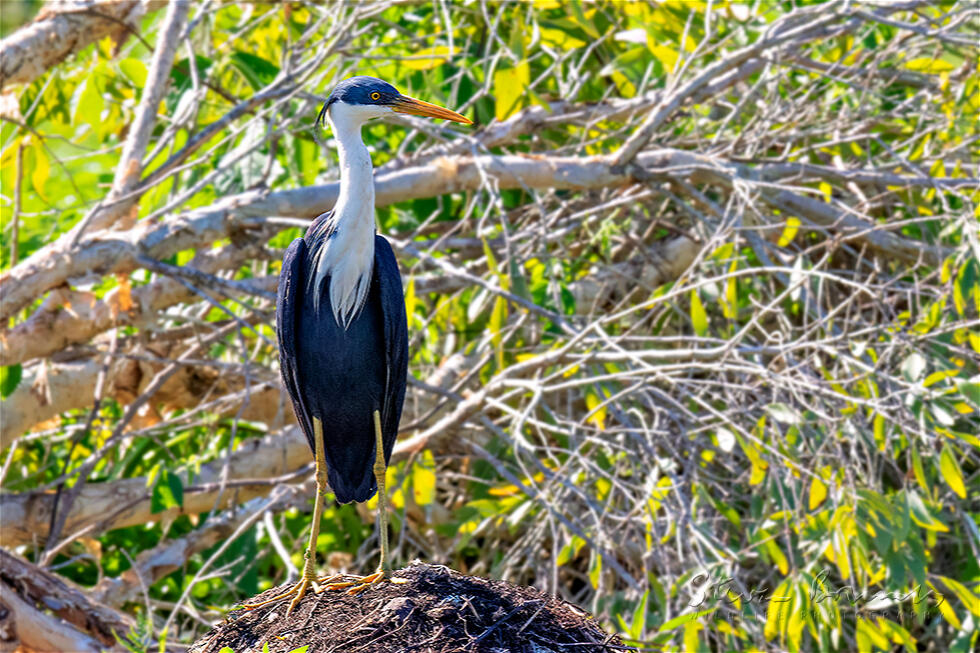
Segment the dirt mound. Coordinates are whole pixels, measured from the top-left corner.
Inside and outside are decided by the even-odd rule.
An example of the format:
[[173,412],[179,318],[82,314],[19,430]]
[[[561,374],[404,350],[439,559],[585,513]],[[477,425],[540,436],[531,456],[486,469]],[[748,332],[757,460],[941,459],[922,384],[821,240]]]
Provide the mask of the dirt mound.
[[[563,650],[583,653],[634,650],[623,646],[618,637],[604,633],[590,616],[569,603],[548,596],[535,589],[463,575],[444,567],[417,563],[394,573],[410,582],[402,584],[385,583],[354,596],[338,591],[308,593],[287,621],[283,617],[289,601],[249,610],[240,609],[229,613],[228,618],[191,647],[192,653],[217,653],[225,646],[237,653],[259,652],[267,642],[270,653],[286,653],[306,644],[310,653],[353,653],[396,652],[437,653],[467,651],[478,653],[556,653]],[[258,595],[253,601],[263,601],[288,588],[287,584]]]

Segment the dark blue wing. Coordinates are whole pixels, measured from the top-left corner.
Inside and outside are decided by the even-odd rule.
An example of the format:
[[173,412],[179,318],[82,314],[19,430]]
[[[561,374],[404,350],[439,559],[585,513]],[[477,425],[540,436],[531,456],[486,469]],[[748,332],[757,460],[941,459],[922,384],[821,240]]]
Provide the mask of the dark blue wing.
[[303,269],[307,246],[303,238],[297,238],[291,244],[284,255],[277,294],[277,328],[281,374],[286,389],[292,401],[297,419],[301,426],[312,450],[315,450],[310,411],[306,409],[300,389],[301,384],[297,362],[298,356],[296,337],[297,329],[297,315],[302,309],[306,287]]
[[383,332],[386,349],[387,375],[384,400],[381,413],[385,460],[389,461],[396,437],[404,401],[407,377],[408,351],[408,334],[404,295],[398,265],[389,243],[381,235],[375,235],[375,274],[379,284],[383,317]]

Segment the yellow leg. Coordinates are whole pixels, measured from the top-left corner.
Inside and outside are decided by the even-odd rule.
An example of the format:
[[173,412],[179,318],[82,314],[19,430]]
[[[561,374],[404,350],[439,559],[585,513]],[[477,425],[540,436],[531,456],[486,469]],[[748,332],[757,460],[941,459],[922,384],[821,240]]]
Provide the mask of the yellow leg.
[[[314,416],[313,420],[315,439],[315,453],[317,493],[315,499],[313,520],[308,545],[304,555],[305,559],[303,574],[299,582],[285,592],[271,599],[255,604],[244,604],[245,608],[251,609],[283,600],[289,596],[293,596],[286,612],[286,618],[299,603],[309,588],[313,587],[314,591],[318,591],[318,577],[316,573],[316,548],[321,518],[326,498],[327,488],[327,471],[323,446],[323,434],[321,421]],[[321,580],[328,584],[341,576],[335,576]]]
[[387,503],[386,490],[386,466],[384,458],[382,431],[379,411],[375,410],[373,414],[376,438],[376,458],[373,468],[378,488],[378,495],[380,559],[378,568],[376,572],[352,582],[333,583],[326,585],[324,589],[333,590],[347,589],[349,594],[356,594],[377,583],[387,580],[397,583],[404,583],[406,579],[392,578],[391,564],[388,555],[389,542],[388,537]]

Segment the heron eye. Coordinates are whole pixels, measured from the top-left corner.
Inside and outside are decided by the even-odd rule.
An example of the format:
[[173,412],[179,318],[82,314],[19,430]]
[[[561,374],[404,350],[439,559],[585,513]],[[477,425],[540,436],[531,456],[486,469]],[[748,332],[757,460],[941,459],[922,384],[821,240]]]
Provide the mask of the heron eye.
[[380,99],[381,96],[379,92],[372,92],[371,95],[371,99],[376,101]]

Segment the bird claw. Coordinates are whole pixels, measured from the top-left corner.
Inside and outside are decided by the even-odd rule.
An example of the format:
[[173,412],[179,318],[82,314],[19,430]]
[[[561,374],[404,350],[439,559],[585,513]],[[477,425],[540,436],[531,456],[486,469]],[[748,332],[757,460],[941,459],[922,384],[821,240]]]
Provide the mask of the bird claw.
[[359,577],[354,576],[355,580],[329,583],[323,586],[319,591],[338,591],[345,590],[348,595],[355,595],[373,586],[386,581],[398,584],[408,583],[408,579],[393,577],[380,570],[367,576]]
[[293,595],[285,614],[286,619],[299,604],[309,588],[313,589],[314,593],[319,593],[327,585],[342,577],[338,575],[333,576],[320,578],[312,577],[304,577],[289,589],[282,593],[272,598],[258,603],[246,604],[242,604],[243,608],[250,610],[282,601]]

